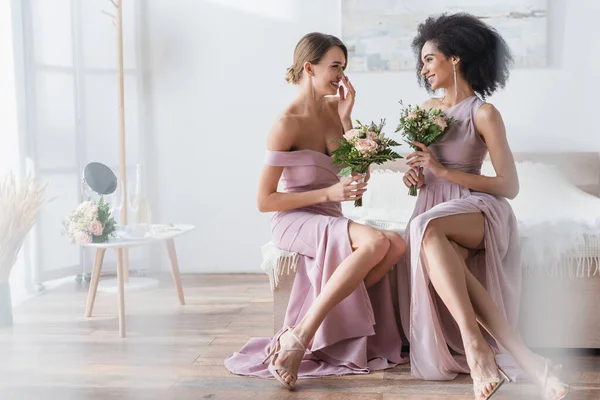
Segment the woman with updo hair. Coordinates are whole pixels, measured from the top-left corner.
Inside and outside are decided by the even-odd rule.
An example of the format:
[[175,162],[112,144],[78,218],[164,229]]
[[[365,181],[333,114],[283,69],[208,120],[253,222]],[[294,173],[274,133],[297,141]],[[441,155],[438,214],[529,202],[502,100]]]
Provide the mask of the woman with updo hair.
[[[351,114],[357,92],[344,72],[347,64],[347,47],[336,37],[320,33],[309,33],[300,40],[295,49],[293,65],[287,70],[285,80],[298,86],[297,95],[276,121],[268,136],[266,158],[259,182],[257,203],[260,212],[275,212],[272,221],[272,241],[278,248],[299,254],[299,263],[285,317],[285,324],[273,338],[254,338],[224,362],[232,373],[261,377],[274,377],[287,389],[293,389],[298,376],[313,376],[359,374],[391,367],[407,361],[401,356],[402,342],[396,319],[387,273],[403,256],[405,249],[404,239],[396,233],[378,230],[349,220],[342,215],[341,202],[358,200],[366,190],[367,183],[356,183],[362,176],[339,180],[340,167],[332,163],[332,152],[336,150],[345,132],[352,129]],[[280,182],[284,189],[278,191]]]

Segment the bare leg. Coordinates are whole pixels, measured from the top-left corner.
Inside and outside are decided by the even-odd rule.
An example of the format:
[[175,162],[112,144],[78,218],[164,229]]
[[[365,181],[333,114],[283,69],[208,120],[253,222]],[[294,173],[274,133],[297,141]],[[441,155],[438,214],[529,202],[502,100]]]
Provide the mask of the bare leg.
[[[431,283],[459,326],[469,366],[473,376],[482,379],[486,379],[498,377],[498,372],[492,351],[482,335],[477,322],[475,312],[468,293],[465,273],[464,260],[459,257],[453,245],[451,240],[467,248],[476,248],[482,242],[484,233],[484,221],[482,213],[473,213],[444,217],[430,221],[424,234],[422,246]],[[491,392],[494,386],[489,384],[481,388],[481,395],[486,396]]]
[[[508,323],[481,283],[475,277],[464,264],[468,292],[476,313],[485,327],[504,348],[506,348],[525,372],[536,381],[541,378],[540,374],[543,373],[545,366],[543,360],[529,349]],[[553,399],[557,398],[566,393],[566,389],[561,383],[556,376],[550,375],[548,380],[545,398]],[[457,245],[454,245],[460,257],[464,260],[467,254],[467,250]]]
[[366,288],[369,289],[377,283],[398,263],[405,253],[406,248],[406,244],[403,238],[397,233],[389,231],[382,231],[386,236],[390,243],[389,249],[382,261],[373,268],[367,275],[364,280]]
[[[302,320],[294,329],[294,333],[306,344],[310,343],[322,321],[332,308],[349,295],[361,284],[369,272],[379,265],[387,254],[390,247],[390,241],[384,233],[372,228],[352,222],[349,223],[349,234],[353,251],[337,268],[325,285],[322,291],[316,299]],[[284,352],[277,355],[275,364],[284,366],[295,374],[304,355],[300,352]],[[284,348],[298,348],[296,342],[292,335],[286,332],[279,339],[280,345]],[[280,376],[293,387],[295,383],[293,376],[283,371],[279,371]]]
[[[465,260],[468,254],[467,248],[481,248],[483,241],[483,214],[466,214],[447,217],[432,221],[429,226],[433,226],[435,233],[444,236],[453,250],[454,257],[447,253],[448,266],[454,264],[453,259],[462,269],[466,289],[468,293],[469,303],[462,303],[464,307],[472,309],[465,311],[458,311],[459,315],[477,315],[484,326],[503,347],[505,347],[529,376],[538,381],[545,368],[544,363],[541,358],[530,351],[508,323],[483,286],[466,267]],[[545,398],[554,399],[565,393],[566,389],[554,375],[550,375]],[[461,333],[469,361],[469,351],[462,326]],[[447,251],[449,247],[443,245],[443,252]],[[456,308],[460,308],[460,302],[456,301]],[[478,376],[489,377],[496,375],[474,375]],[[481,336],[472,340],[483,340]],[[464,302],[464,298],[461,293],[460,299]],[[486,349],[489,353],[489,348],[486,344]],[[429,264],[431,259],[427,255]],[[476,359],[476,350],[473,355]],[[442,281],[442,287],[446,284]],[[495,369],[495,365],[489,366]],[[472,335],[474,331],[467,334]]]

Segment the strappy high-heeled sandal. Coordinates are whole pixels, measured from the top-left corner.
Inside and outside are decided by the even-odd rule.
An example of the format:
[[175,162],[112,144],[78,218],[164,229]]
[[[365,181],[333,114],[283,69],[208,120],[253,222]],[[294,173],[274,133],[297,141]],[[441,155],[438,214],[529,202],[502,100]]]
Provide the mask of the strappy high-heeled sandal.
[[[540,379],[541,395],[544,400],[560,400],[565,398],[568,394],[570,390],[570,386],[564,383],[558,378],[557,373],[562,367],[562,365],[553,365],[553,362],[551,360],[544,358],[540,356],[544,362],[544,373]],[[554,390],[549,393],[549,389],[552,389],[548,385],[548,379],[550,374],[554,375],[557,382],[555,385],[564,390],[564,392],[558,392],[558,393]]]
[[[552,361],[543,357],[539,356],[544,361],[544,372],[541,378],[539,378],[540,382],[538,385],[541,387],[541,395],[544,400],[562,400],[567,396],[570,390],[570,386],[559,380],[557,373],[562,367],[562,365],[553,365]],[[554,375],[555,380],[557,381],[556,386],[565,390],[557,395],[555,391],[548,393],[548,378],[550,374]],[[490,331],[480,319],[476,320],[483,328],[485,330],[497,341]],[[506,375],[500,368],[499,370],[502,374]]]
[[[268,366],[268,370],[278,382],[288,390],[293,390],[294,387],[285,381],[280,375],[278,371],[286,372],[292,376],[294,385],[297,380],[297,375],[292,373],[285,367],[281,365],[277,365],[274,363],[277,355],[284,352],[289,352],[298,351],[304,353],[306,352],[306,347],[299,337],[294,333],[291,327],[286,327],[278,336],[273,347],[267,356],[263,361],[263,364],[267,362],[270,358],[271,360]],[[284,348],[279,341],[280,337],[287,331],[300,347]]]
[[[487,400],[491,398],[505,382],[513,382],[510,378],[499,366],[496,361],[494,353],[494,360],[499,373],[500,377],[486,379],[482,380],[482,379],[476,377],[472,377],[473,381],[473,390],[477,400]],[[490,383],[495,384],[491,392],[485,397],[481,396],[482,391],[482,387]]]
[[[505,382],[512,382],[511,378],[504,372],[497,362],[495,353],[493,349],[491,350],[494,354],[494,361],[498,370],[500,377],[482,380],[476,377],[472,377],[473,381],[473,388],[475,396],[478,396],[481,392],[481,388],[486,385],[490,383],[494,383],[496,384],[488,396],[481,399],[486,400],[491,398]],[[478,318],[475,319],[481,327],[493,338],[497,341],[485,324]]]

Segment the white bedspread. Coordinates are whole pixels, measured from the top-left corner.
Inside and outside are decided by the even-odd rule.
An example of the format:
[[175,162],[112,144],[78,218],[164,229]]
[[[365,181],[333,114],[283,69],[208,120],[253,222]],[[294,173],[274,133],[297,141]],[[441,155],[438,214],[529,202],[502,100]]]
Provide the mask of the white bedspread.
[[[520,182],[520,192],[516,199],[510,201],[519,223],[519,233],[521,240],[522,266],[532,274],[541,272],[554,276],[585,277],[600,273],[598,266],[600,262],[600,198],[588,194],[569,183],[555,167],[539,163],[521,162],[516,164]],[[408,195],[408,190],[402,182],[403,173],[386,170],[372,171],[372,177],[363,200],[363,208],[355,208],[351,201],[343,204],[344,214],[351,219],[383,228],[402,232],[412,213],[416,198]],[[491,163],[485,162],[481,173],[488,176],[495,176]]]

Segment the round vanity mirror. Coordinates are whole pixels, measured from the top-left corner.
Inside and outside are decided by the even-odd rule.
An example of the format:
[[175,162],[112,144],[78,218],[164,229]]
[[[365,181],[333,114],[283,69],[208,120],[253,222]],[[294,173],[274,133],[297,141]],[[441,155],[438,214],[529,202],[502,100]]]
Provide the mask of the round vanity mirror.
[[108,195],[114,193],[117,187],[117,177],[111,169],[102,163],[92,162],[85,166],[84,171],[84,180],[88,187],[96,193],[100,195]]

